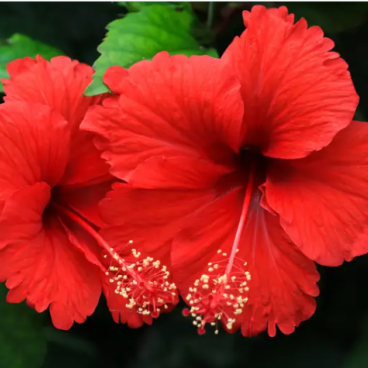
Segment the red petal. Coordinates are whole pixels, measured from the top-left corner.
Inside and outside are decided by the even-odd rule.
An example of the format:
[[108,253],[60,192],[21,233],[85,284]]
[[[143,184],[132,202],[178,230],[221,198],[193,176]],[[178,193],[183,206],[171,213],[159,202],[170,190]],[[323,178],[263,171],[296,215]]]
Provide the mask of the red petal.
[[70,242],[72,244],[83,253],[88,261],[101,269],[101,271],[106,272],[106,269],[103,265],[101,261],[101,248],[94,238],[89,234],[78,226],[78,225],[64,219],[59,218],[59,221],[64,231],[67,235]]
[[[117,233],[121,232],[126,235],[126,229],[130,229],[131,233],[128,238],[124,239],[123,244],[130,240],[136,241],[136,237],[142,238],[142,243],[138,244],[145,249],[158,249],[180,229],[186,217],[193,214],[200,208],[213,200],[217,194],[213,191],[205,191],[153,190],[137,189],[132,187],[127,184],[114,184],[114,191],[109,193],[106,198],[100,204],[102,218],[109,224],[116,226]],[[141,236],[143,232],[146,236]],[[124,224],[124,228],[120,227]]]
[[294,25],[292,16],[288,15],[285,7],[269,10],[262,6],[254,6],[251,13],[245,12],[244,17],[247,30],[229,46],[223,58],[234,66],[241,83],[245,111],[242,131],[243,145],[256,145],[261,149],[264,155],[279,158],[301,158],[328,145],[336,133],[348,125],[352,119],[358,103],[358,98],[345,62],[334,52],[330,52],[334,44],[329,38],[323,38],[323,31],[318,27],[307,28],[307,23],[303,18]]
[[49,62],[39,56],[34,60],[28,58],[15,60],[7,65],[11,80],[4,80],[5,101],[23,101],[40,103],[51,107],[62,114],[67,121],[77,128],[79,124],[82,120],[89,106],[97,102],[102,97],[84,97],[83,92],[92,79],[93,70],[90,66],[74,61],[67,57],[63,56],[55,57]]
[[104,199],[109,190],[111,189],[112,182],[111,180],[93,185],[85,186],[75,186],[73,185],[60,187],[57,194],[58,200],[67,207],[72,209],[81,216],[96,226],[101,228],[105,225],[100,216],[100,212],[98,206],[101,200]]
[[96,148],[93,143],[94,136],[90,133],[86,132],[78,131],[73,136],[68,164],[63,177],[60,182],[60,186],[69,185],[81,184],[85,186],[100,182],[104,182],[110,180],[111,176],[109,173],[109,166],[101,157],[101,153]]
[[23,188],[16,191],[6,199],[0,219],[0,250],[10,244],[14,244],[34,238],[43,228],[42,219],[42,214],[49,201],[51,191],[49,185],[41,182],[34,185]]
[[8,69],[11,79],[4,81],[5,101],[21,101],[41,103],[49,106],[63,115],[70,125],[73,131],[70,157],[62,183],[68,184],[83,183],[97,178],[106,177],[108,173],[108,165],[100,158],[100,154],[93,145],[93,135],[85,132],[80,132],[78,128],[88,108],[101,100],[101,96],[93,97],[84,97],[83,93],[87,85],[91,82],[93,71],[91,67],[63,56],[54,58],[49,62],[38,56],[35,60],[28,58],[16,60],[8,64]]
[[[249,271],[251,275],[249,299],[238,322],[241,326],[243,335],[249,336],[258,334],[268,327],[269,335],[274,337],[276,330],[276,324],[284,334],[292,333],[297,325],[311,316],[315,309],[315,302],[312,296],[318,295],[318,289],[315,284],[319,277],[313,262],[309,261],[288,239],[278,222],[278,218],[263,210],[259,205],[260,192],[253,196],[253,204],[250,210],[237,255],[238,258],[247,263],[243,270]],[[226,259],[217,253],[220,248],[229,257],[240,215],[243,196],[242,191],[234,190],[217,200],[193,217],[191,224],[182,231],[175,240],[172,249],[172,257],[174,276],[182,294],[186,295],[188,288],[194,284],[194,280],[199,278],[204,274],[210,275],[207,262],[217,262],[219,257],[224,260],[222,264],[226,265]]]
[[328,147],[301,160],[281,161],[273,161],[265,187],[266,200],[269,206],[281,216],[281,225],[306,256],[324,265],[340,265],[344,260],[350,260],[355,256],[368,252],[368,242],[364,242],[354,245],[355,241],[367,225],[368,219],[368,125],[364,123],[353,122],[349,127],[339,133]]
[[148,189],[160,188],[181,189],[199,189],[211,187],[218,181],[219,177],[232,171],[230,166],[226,167],[209,161],[197,158],[181,157],[159,157],[155,156],[148,159],[136,168],[128,179],[130,185]]
[[[155,157],[159,160],[177,158],[197,159],[204,163],[219,162],[225,165],[232,164],[233,151],[239,149],[239,133],[243,110],[239,91],[240,87],[236,79],[228,68],[219,60],[204,56],[200,57],[196,56],[189,58],[182,56],[171,57],[165,52],[157,55],[152,62],[144,61],[136,64],[129,69],[126,77],[120,80],[119,89],[122,93],[119,100],[119,107],[113,106],[95,107],[90,110],[82,124],[83,129],[96,133],[101,137],[95,140],[97,146],[104,151],[103,156],[112,167],[110,173],[124,180],[129,179],[139,164],[145,162],[145,170],[148,171],[148,159]],[[146,185],[144,175],[139,175],[135,179],[137,185]],[[159,166],[155,160],[151,161],[156,170]],[[182,170],[173,166],[172,170]],[[197,165],[196,170],[204,165]],[[151,182],[151,175],[146,181]],[[162,170],[167,171],[166,165]],[[155,173],[159,177],[161,173]]]
[[55,220],[48,219],[46,226],[42,227],[43,212],[50,195],[49,187],[42,182],[31,187],[22,189],[14,193],[5,204],[0,223],[1,234],[5,237],[0,252],[0,281],[7,281],[6,285],[10,290],[8,294],[7,301],[11,303],[18,303],[26,299],[28,304],[33,306],[38,312],[43,312],[49,305],[52,319],[55,326],[61,329],[69,329],[75,321],[79,323],[84,322],[87,316],[91,315],[97,305],[101,291],[101,286],[98,268],[87,261],[85,257],[72,245],[59,222]]
[[[37,65],[37,61],[29,57],[25,57],[24,59],[17,59],[12,61],[7,64],[7,70],[10,77],[12,79],[16,78],[16,76],[29,71],[36,63]],[[11,80],[7,79],[3,79],[2,81],[4,85],[5,86],[9,84]]]
[[68,158],[70,133],[66,123],[58,113],[54,113],[46,106],[16,102],[8,102],[0,106],[0,139],[1,143],[0,150],[0,199],[4,199],[14,190],[42,181],[46,182],[51,186],[55,186],[63,174]]
[[[111,186],[111,182],[107,182],[96,185],[84,187],[76,187],[74,186],[58,188],[57,198],[59,202],[63,204],[66,208],[70,208],[80,216],[97,227],[100,228],[106,225],[101,219],[98,206],[100,201],[104,198]],[[92,236],[79,225],[72,221],[68,217],[61,214],[62,218],[59,219],[63,226],[64,230],[67,234],[71,243],[82,252],[83,252],[88,260],[99,267],[104,271],[106,271],[101,262],[101,247]]]
[[109,68],[108,68],[105,73],[103,77],[103,81],[114,93],[119,94],[124,93],[124,83],[122,83],[123,79],[129,74],[127,70],[119,66],[113,66]]

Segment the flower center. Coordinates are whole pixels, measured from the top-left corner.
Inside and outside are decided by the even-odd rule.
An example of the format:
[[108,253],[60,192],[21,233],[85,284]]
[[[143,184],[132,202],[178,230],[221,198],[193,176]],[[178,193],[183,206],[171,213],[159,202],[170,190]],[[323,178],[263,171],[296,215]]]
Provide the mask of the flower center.
[[253,186],[258,186],[256,185],[262,183],[265,181],[267,169],[269,163],[271,159],[262,155],[258,148],[253,146],[244,146],[240,151],[237,156],[236,160],[238,165],[238,180],[240,180],[240,183],[244,183],[244,180],[249,183],[251,179],[253,183]]
[[[111,257],[111,262],[109,267],[105,270],[105,274],[111,283],[116,283],[115,293],[127,299],[126,307],[130,309],[135,308],[139,314],[148,315],[157,318],[162,309],[167,309],[169,304],[174,303],[177,296],[176,285],[168,281],[170,274],[165,265],[161,265],[161,262],[150,257],[142,257],[141,253],[132,248],[130,258],[134,258],[133,262],[126,260],[119,255],[89,223],[78,214],[72,210],[60,204],[54,202],[50,202],[49,207],[66,216],[85,230],[93,237],[106,252],[104,258]],[[133,240],[129,240],[128,245],[133,244]]]
[[218,334],[218,321],[224,323],[227,329],[231,330],[236,321],[236,317],[242,313],[245,304],[248,300],[246,295],[249,290],[248,282],[251,280],[251,275],[246,269],[247,263],[240,259],[236,255],[239,250],[239,246],[248,215],[254,182],[254,164],[250,170],[244,199],[239,221],[232,246],[230,256],[225,252],[218,250],[217,254],[224,258],[221,260],[208,263],[208,274],[201,275],[200,279],[195,280],[193,287],[189,288],[189,292],[186,296],[186,300],[191,306],[190,310],[186,309],[182,312],[186,316],[191,315],[196,319],[192,323],[197,327],[199,335],[205,333],[205,325],[208,323],[216,327],[215,333]]

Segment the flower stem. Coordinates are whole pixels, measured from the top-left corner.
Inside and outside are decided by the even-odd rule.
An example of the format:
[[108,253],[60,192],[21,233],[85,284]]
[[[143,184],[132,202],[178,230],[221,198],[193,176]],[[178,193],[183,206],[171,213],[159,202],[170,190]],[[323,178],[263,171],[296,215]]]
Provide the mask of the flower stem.
[[110,256],[118,262],[120,266],[124,268],[126,273],[133,278],[137,279],[138,282],[142,282],[140,275],[134,270],[129,268],[129,266],[110,246],[100,235],[95,229],[84,220],[76,214],[67,208],[56,203],[51,203],[52,206],[61,212],[72,220],[89,233],[105,250]]
[[214,17],[215,4],[214,2],[210,2],[209,5],[207,19],[207,28],[211,28],[213,23]]

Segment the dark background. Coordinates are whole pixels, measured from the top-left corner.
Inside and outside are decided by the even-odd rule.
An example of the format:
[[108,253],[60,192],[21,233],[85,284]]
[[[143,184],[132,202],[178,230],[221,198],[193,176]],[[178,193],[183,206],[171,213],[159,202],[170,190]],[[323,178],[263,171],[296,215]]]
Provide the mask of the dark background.
[[[239,333],[231,335],[221,331],[217,337],[210,332],[203,336],[198,336],[190,321],[182,317],[180,305],[171,314],[161,316],[153,325],[134,330],[114,323],[102,299],[95,314],[82,325],[76,325],[66,333],[53,328],[46,313],[44,330],[48,340],[48,349],[43,368],[116,368],[218,368],[222,367],[279,368],[368,368],[368,256],[359,258],[338,268],[320,268],[321,278],[317,311],[311,319],[301,324],[293,335],[285,336],[280,333],[274,338],[269,338],[266,334],[250,339],[244,338]],[[0,39],[6,39],[14,33],[22,33],[61,49],[65,54],[92,65],[98,54],[96,49],[105,35],[105,25],[125,13],[125,9],[115,3],[0,3]],[[327,35],[335,41],[336,49],[349,64],[352,77],[361,100],[357,114],[359,120],[368,119],[368,56],[367,47],[368,25],[368,3],[289,3],[287,7],[299,17],[304,16],[311,25],[321,25]],[[216,3],[213,25],[215,36],[210,42],[221,53],[236,35],[241,33],[243,29],[241,14],[242,9],[250,9],[252,3]],[[195,3],[194,7],[199,19],[204,23],[207,18],[208,3]],[[268,3],[267,6],[278,6],[282,3]],[[17,368],[11,364],[5,368]]]

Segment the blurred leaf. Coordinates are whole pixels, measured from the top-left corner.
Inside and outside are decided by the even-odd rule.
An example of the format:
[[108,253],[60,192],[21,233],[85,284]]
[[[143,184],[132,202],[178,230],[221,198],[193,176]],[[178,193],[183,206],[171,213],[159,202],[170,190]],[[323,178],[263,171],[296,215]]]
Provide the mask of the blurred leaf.
[[[40,55],[47,59],[49,59],[55,56],[63,54],[61,51],[53,47],[44,44],[38,41],[32,39],[27,36],[20,34],[15,34],[4,42],[0,43],[0,78],[8,78],[6,67],[9,62],[18,58],[23,58],[27,56],[34,58],[36,55]],[[0,83],[0,91],[3,91],[2,83]]]
[[[265,334],[248,340],[250,356],[246,366],[253,368],[263,368],[267,367],[278,368],[341,368],[341,362],[344,356],[344,351],[338,341],[324,333],[325,331],[319,331],[317,326],[310,328],[309,321],[298,327],[296,331],[291,335],[284,335],[278,330],[276,337],[271,339]],[[240,343],[237,348],[241,348]]]
[[86,88],[85,95],[90,96],[106,92],[109,90],[103,83],[102,78],[105,72],[110,66],[117,65],[127,68],[139,61],[143,59],[150,59],[156,54],[161,51],[167,51],[171,54],[199,55],[205,54],[217,57],[217,52],[213,49],[205,49],[199,45],[195,38],[191,34],[192,26],[195,19],[191,12],[185,11],[176,11],[164,5],[153,5],[145,7],[140,11],[135,13],[129,13],[125,18],[116,20],[108,25],[108,32],[107,37],[98,49],[101,55],[94,64],[95,73],[93,82]]
[[175,10],[188,10],[191,8],[191,4],[188,2],[118,2],[119,5],[126,8],[129,12],[137,12],[142,10],[143,8],[148,7],[154,5],[162,5],[167,6]]
[[51,342],[48,346],[48,352],[44,363],[41,368],[84,368],[99,367],[103,367],[107,366],[103,362],[84,355],[83,353],[76,350],[71,350],[60,346]]
[[5,302],[6,294],[6,289],[4,285],[0,283],[0,366],[11,368],[38,368],[42,366],[46,353],[46,339],[43,332],[43,328],[40,315],[24,304],[10,304]]
[[[359,327],[361,331],[360,336],[356,343],[349,353],[344,361],[341,368],[360,368],[368,366],[368,348],[367,350],[368,344],[368,315],[365,315],[365,317],[360,319],[360,323]],[[349,315],[348,313],[344,315]],[[349,322],[351,319],[349,317]]]
[[206,13],[208,10],[209,6],[209,2],[194,2],[193,1],[192,6],[194,10],[199,12]]
[[315,25],[320,26],[324,32],[332,34],[346,31],[350,29],[358,26],[366,20],[368,16],[368,3],[342,2],[330,4],[321,2],[319,3],[301,3],[303,2],[293,3],[291,2],[286,4],[290,12],[294,13],[297,19],[301,17],[305,18],[310,26]]
[[360,368],[367,367],[368,365],[368,348],[367,350],[368,343],[368,339],[364,338],[366,339],[363,339],[354,347],[352,351],[348,357],[345,361],[341,368]]
[[[207,332],[205,336],[199,336],[196,329],[192,324],[192,318],[183,318],[179,308],[169,314],[161,316],[153,325],[146,329],[139,345],[139,350],[136,358],[128,366],[128,368],[139,368],[143,367],[156,368],[206,367],[217,368],[228,367],[226,368],[248,366],[247,359],[250,352],[248,348],[247,340],[240,336],[240,332],[233,334],[229,334],[221,329],[219,334],[215,336],[213,326],[207,326]],[[242,341],[242,346],[240,350],[236,345],[237,338]]]
[[48,327],[44,329],[44,333],[46,337],[47,341],[69,350],[75,350],[75,351],[91,358],[94,359],[98,358],[98,354],[99,352],[97,347],[92,344],[89,340],[78,337],[71,334],[67,331],[63,331],[56,329],[53,327]]

